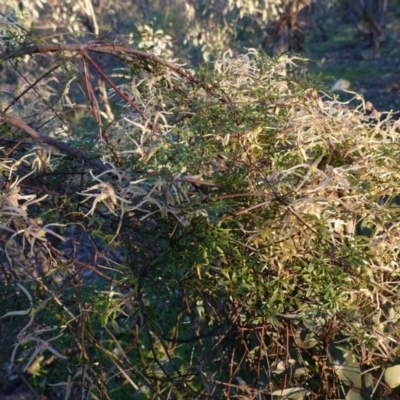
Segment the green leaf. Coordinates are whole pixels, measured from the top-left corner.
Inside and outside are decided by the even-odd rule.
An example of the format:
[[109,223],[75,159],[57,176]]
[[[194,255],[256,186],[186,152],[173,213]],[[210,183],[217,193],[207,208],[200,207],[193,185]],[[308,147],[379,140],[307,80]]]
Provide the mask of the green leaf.
[[357,389],[351,388],[346,395],[346,400],[369,400],[370,398],[368,394],[364,391],[361,391]]
[[314,333],[309,331],[305,328],[299,328],[296,332],[294,339],[297,346],[303,349],[310,349],[316,346],[317,345],[319,341]]
[[397,365],[386,368],[384,375],[385,382],[386,382],[388,386],[392,389],[397,388],[400,384],[400,365]]
[[328,354],[329,360],[335,372],[344,385],[349,386],[355,389],[361,389],[362,387],[361,370],[359,364],[356,360],[352,352],[345,349],[339,347],[334,344],[330,344],[328,348]]
[[362,396],[361,396],[359,391],[354,389],[350,389],[347,393],[346,396],[346,400],[362,400]]
[[167,375],[171,375],[179,370],[182,364],[182,360],[178,358],[174,357],[170,358],[172,359],[161,359],[160,358],[159,363],[154,364],[153,368],[153,372],[158,376],[161,377]]
[[294,388],[289,388],[282,390],[277,390],[272,393],[272,396],[275,396],[285,400],[301,400],[313,393],[308,390],[300,387],[292,387]]
[[367,391],[368,393],[372,393],[373,390],[375,385],[372,374],[370,373],[366,373],[362,375],[363,385],[363,386]]

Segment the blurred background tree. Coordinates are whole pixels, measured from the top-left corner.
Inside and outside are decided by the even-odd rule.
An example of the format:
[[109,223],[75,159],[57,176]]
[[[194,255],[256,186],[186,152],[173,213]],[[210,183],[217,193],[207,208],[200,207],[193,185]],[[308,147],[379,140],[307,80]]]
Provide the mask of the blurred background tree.
[[[333,86],[336,80],[343,79],[349,82],[348,87],[362,93],[380,109],[400,109],[399,70],[391,66],[399,64],[400,4],[395,0],[194,0],[183,1],[179,0],[132,1],[129,6],[124,1],[99,0],[95,1],[25,0],[18,2],[14,0],[5,0],[0,6],[3,18],[10,17],[24,27],[34,37],[43,37],[54,42],[61,40],[74,41],[98,40],[113,43],[125,43],[145,49],[153,50],[168,58],[195,65],[214,59],[230,48],[238,53],[249,48],[261,49],[270,55],[300,52],[315,62],[310,67],[311,72],[319,76],[328,84]],[[21,84],[19,77],[8,77],[6,70],[2,75],[7,84],[11,84],[14,78]],[[105,92],[100,83],[99,90]]]

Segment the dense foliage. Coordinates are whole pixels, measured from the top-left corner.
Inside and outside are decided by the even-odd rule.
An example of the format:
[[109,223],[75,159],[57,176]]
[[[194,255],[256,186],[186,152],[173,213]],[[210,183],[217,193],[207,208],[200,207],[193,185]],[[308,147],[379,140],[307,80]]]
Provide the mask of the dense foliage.
[[[41,41],[27,45],[16,34],[0,55],[0,61],[40,76],[28,80],[18,93],[2,95],[0,121],[1,155],[0,201],[1,255],[0,275],[2,390],[7,390],[24,378],[35,390],[53,398],[61,391],[63,398],[272,398],[331,398],[366,399],[380,396],[398,386],[399,301],[396,286],[399,279],[398,250],[400,223],[398,204],[400,167],[399,124],[355,93],[351,107],[325,94],[317,84],[297,77],[302,60],[283,56],[274,60],[252,49],[240,56],[228,50],[221,58],[194,71],[145,51],[117,43],[53,44]],[[105,93],[97,82],[109,88]],[[102,68],[114,63],[114,69]]]

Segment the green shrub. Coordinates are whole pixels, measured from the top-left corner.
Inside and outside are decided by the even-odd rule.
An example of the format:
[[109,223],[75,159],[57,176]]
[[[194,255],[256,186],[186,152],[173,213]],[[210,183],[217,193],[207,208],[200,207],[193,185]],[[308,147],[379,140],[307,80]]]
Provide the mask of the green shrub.
[[[90,43],[86,45],[44,44],[1,54],[3,62],[30,54],[33,69],[35,53],[47,54],[52,70],[27,89],[0,117],[2,140],[2,196],[1,200],[2,250],[1,320],[5,363],[2,374],[9,380],[17,373],[28,372],[36,389],[47,393],[61,385],[67,396],[85,395],[94,398],[255,398],[284,397],[369,398],[386,390],[380,374],[386,369],[388,386],[397,386],[387,362],[396,362],[399,337],[397,323],[400,316],[397,304],[399,214],[397,209],[399,168],[398,123],[385,114],[379,114],[356,93],[352,109],[319,91],[315,85],[292,78],[297,59],[270,59],[252,50],[242,56],[227,52],[218,60],[194,73],[161,58],[123,46]],[[95,55],[117,56],[127,67],[115,76],[100,68]],[[95,97],[94,72],[110,85],[109,98],[101,101]],[[62,85],[59,98],[51,92],[50,79],[70,85],[68,94]],[[47,96],[39,98],[42,82]]]

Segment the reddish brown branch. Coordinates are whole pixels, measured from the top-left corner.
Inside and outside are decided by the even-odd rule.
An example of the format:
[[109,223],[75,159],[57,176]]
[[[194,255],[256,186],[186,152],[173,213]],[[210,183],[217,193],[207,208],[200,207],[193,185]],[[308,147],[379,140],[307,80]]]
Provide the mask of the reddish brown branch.
[[201,85],[203,83],[196,78],[189,72],[177,65],[151,53],[142,51],[125,46],[114,44],[88,43],[86,44],[44,44],[25,47],[12,51],[8,50],[0,54],[0,63],[6,59],[17,58],[27,55],[38,54],[42,54],[52,52],[63,52],[68,51],[84,53],[89,51],[113,55],[122,54],[130,55],[140,58],[149,60],[173,70],[193,83]]
[[148,124],[151,129],[155,129],[153,125],[144,115],[137,105],[128,98],[125,94],[121,92],[118,88],[108,77],[89,55],[85,54],[84,55],[84,56],[92,65],[102,77],[116,92],[122,99],[138,112],[138,113]]
[[[142,51],[121,45],[100,43],[88,43],[86,44],[44,44],[25,47],[15,50],[7,50],[0,54],[0,63],[9,59],[14,59],[27,55],[42,54],[58,52],[62,53],[67,52],[80,53],[97,71],[106,82],[131,106],[146,120],[150,128],[154,128],[153,124],[147,120],[140,109],[126,96],[122,93],[87,53],[92,52],[106,54],[118,57],[127,56],[148,60],[170,69],[187,79],[192,83],[200,86],[210,94],[214,94],[214,90],[208,85],[202,82],[189,72],[177,65],[151,53]],[[5,123],[22,130],[33,138],[55,147],[65,153],[80,159],[84,160],[90,164],[102,170],[106,170],[109,168],[98,159],[93,159],[85,153],[79,150],[70,147],[65,144],[47,136],[41,134],[29,126],[21,119],[5,115],[0,118],[0,124]],[[223,102],[230,103],[229,99],[227,100],[223,94]],[[76,57],[77,53],[72,56]]]
[[39,141],[52,146],[67,154],[76,158],[84,160],[88,163],[97,168],[103,171],[110,169],[103,162],[97,159],[93,158],[87,154],[77,149],[72,148],[65,144],[57,140],[42,134],[41,134],[26,124],[24,120],[6,115],[0,117],[0,124],[7,124],[19,129],[23,131],[33,138]]
[[[87,96],[90,106],[91,111],[94,119],[99,129],[100,136],[105,142],[114,156],[118,166],[123,165],[118,155],[116,150],[112,144],[108,136],[102,126],[100,111],[97,102],[95,99],[93,89],[89,78],[89,74],[87,66],[87,58],[92,64],[93,60],[89,57],[85,55],[82,59],[83,63],[83,79],[85,84]],[[96,69],[101,69],[97,65],[96,63]]]
[[[95,43],[79,44],[47,44],[35,45],[21,48],[13,51],[7,50],[0,54],[0,63],[6,60],[18,58],[25,55],[42,54],[57,52],[61,53],[66,52],[74,52],[72,57],[76,57],[78,53],[91,64],[101,76],[104,81],[108,83],[123,100],[138,112],[138,113],[146,122],[150,129],[154,130],[154,124],[146,118],[138,106],[123,93],[119,89],[89,55],[89,52],[108,54],[115,57],[124,58],[126,62],[130,62],[134,58],[150,61],[164,67],[171,69],[181,76],[187,79],[193,84],[198,85],[203,88],[206,92],[213,96],[215,95],[215,89],[206,83],[198,79],[192,74],[181,67],[151,53],[142,51],[118,44]],[[235,111],[233,104],[229,97],[221,90],[222,97],[221,99],[222,103],[227,104]],[[110,141],[105,138],[106,142],[117,161],[117,164],[121,164],[119,158]],[[94,118],[99,126],[99,122],[94,113]],[[94,110],[93,105],[91,105],[92,112]],[[105,134],[103,129],[102,134]]]
[[83,63],[83,73],[82,75],[86,90],[86,95],[88,102],[89,102],[91,111],[94,119],[99,129],[100,134],[101,133],[102,127],[100,112],[98,108],[95,104],[92,85],[91,85],[86,61],[86,57],[82,59]]
[[[127,55],[154,62],[172,70],[189,80],[192,83],[200,86],[213,96],[214,92],[213,88],[199,80],[192,74],[183,68],[156,55],[148,52],[142,51],[118,44],[95,43],[79,44],[67,44],[63,43],[57,44],[47,44],[35,45],[21,48],[13,51],[7,50],[0,54],[0,63],[8,59],[12,59],[21,57],[27,55],[51,53],[52,52],[79,52],[82,54],[89,52],[107,54],[120,57],[122,55]],[[231,103],[224,93],[222,102],[229,104]]]

